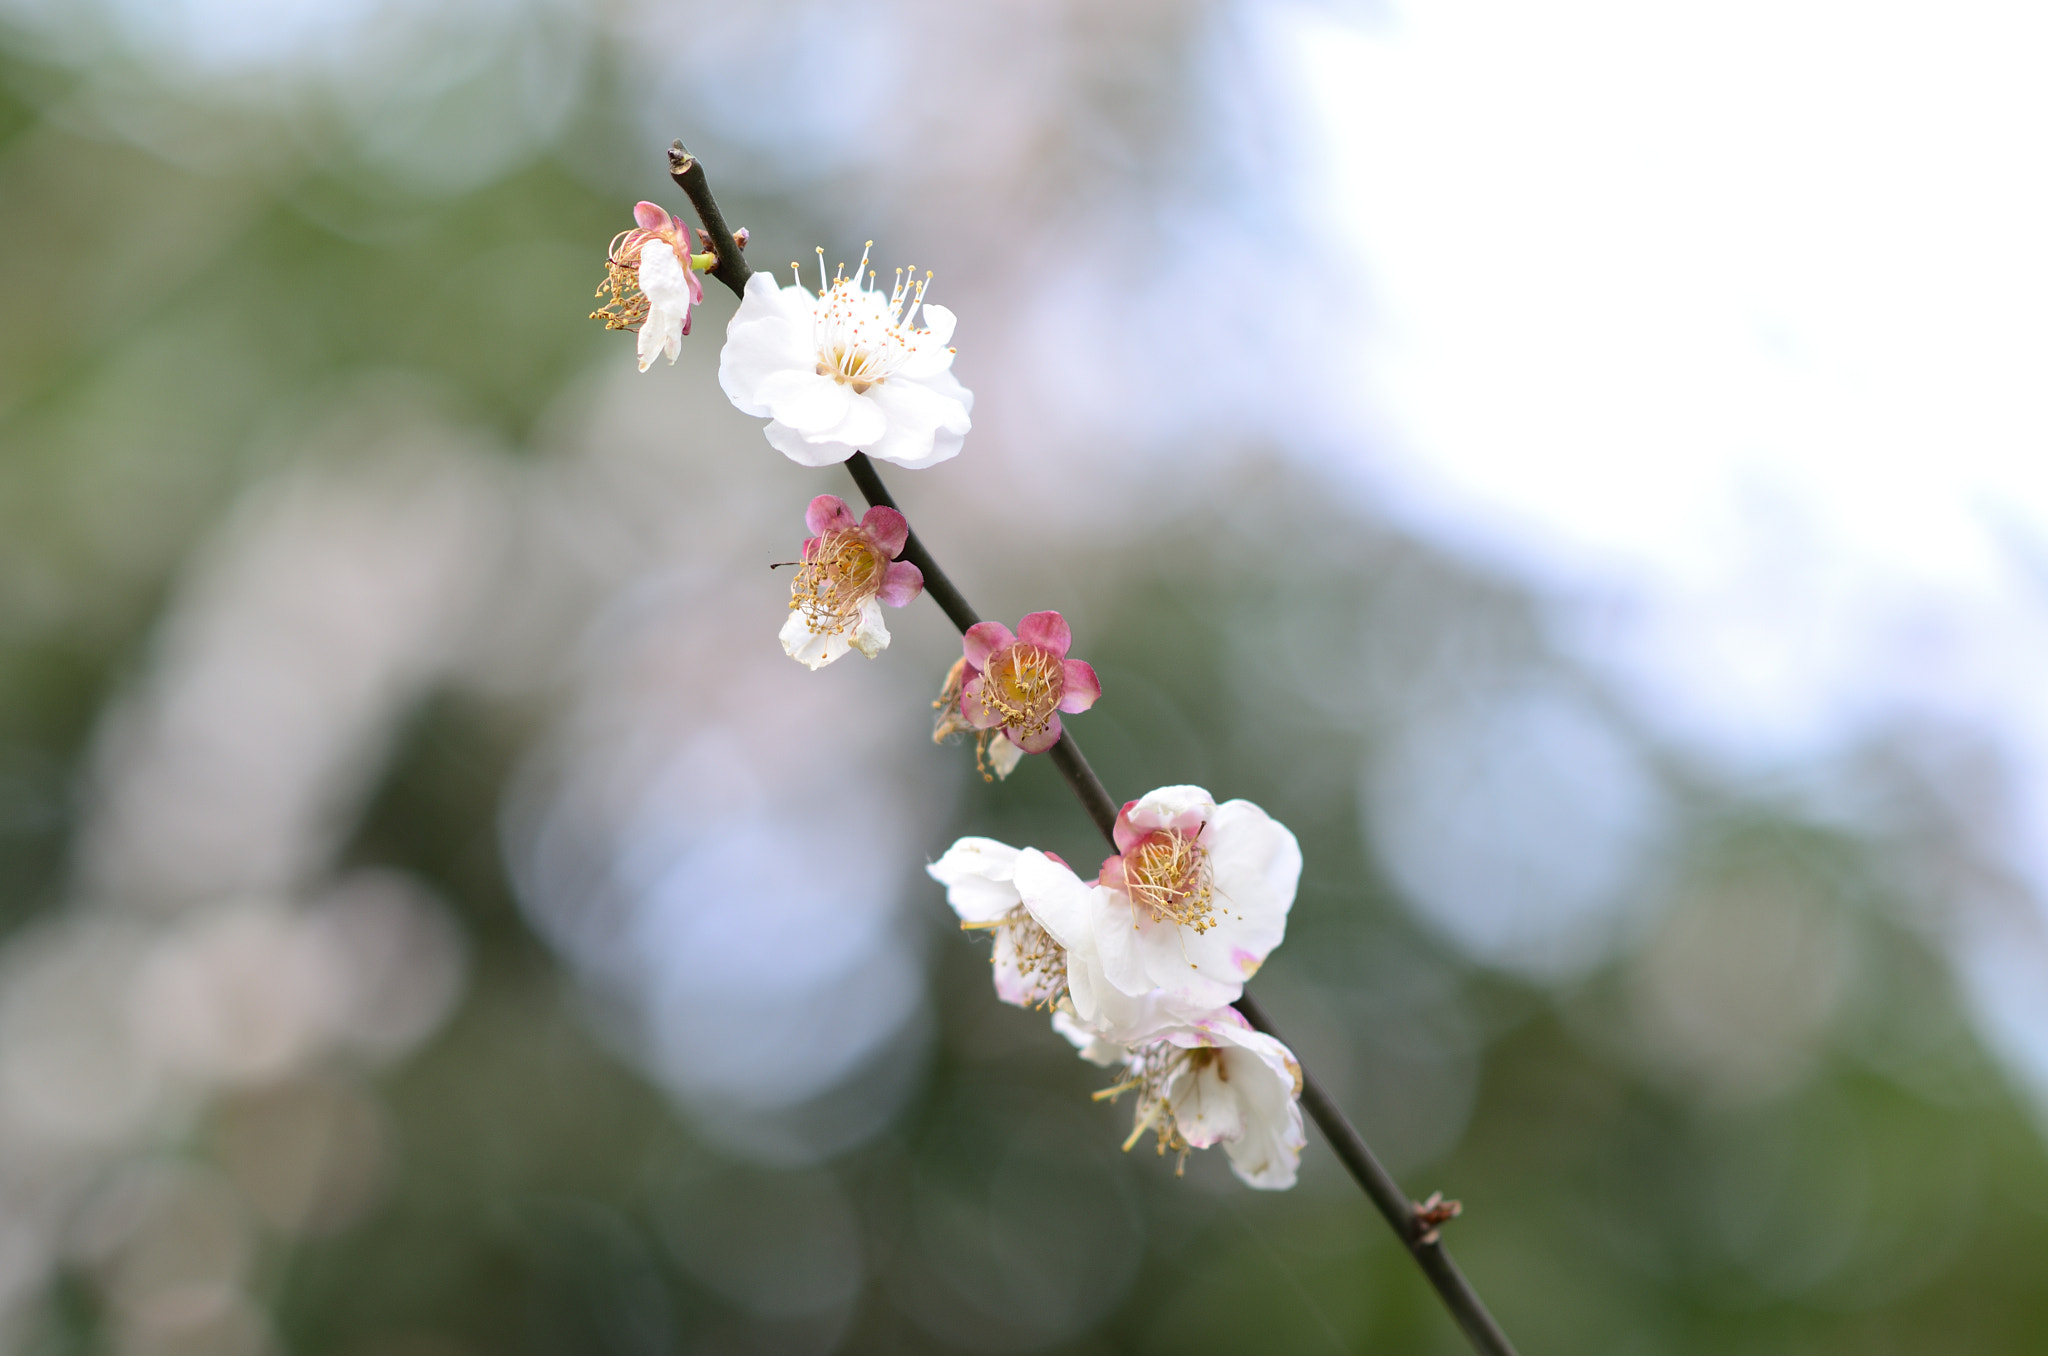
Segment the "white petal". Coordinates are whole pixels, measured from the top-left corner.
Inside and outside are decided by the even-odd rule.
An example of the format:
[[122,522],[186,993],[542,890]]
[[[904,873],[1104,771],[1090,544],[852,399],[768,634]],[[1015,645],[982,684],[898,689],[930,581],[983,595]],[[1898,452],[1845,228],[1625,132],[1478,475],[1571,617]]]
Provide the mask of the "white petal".
[[1221,1060],[1213,1060],[1199,1070],[1189,1066],[1167,1084],[1165,1095],[1172,1104],[1175,1122],[1183,1138],[1194,1148],[1208,1148],[1218,1143],[1242,1138],[1246,1128],[1245,1111],[1233,1080],[1222,1076],[1228,1054]]
[[1101,1067],[1114,1067],[1123,1063],[1129,1057],[1126,1046],[1104,1039],[1086,1028],[1065,1011],[1055,1011],[1051,1019],[1054,1030],[1072,1044],[1082,1058]]
[[850,396],[845,415],[839,424],[831,428],[812,432],[812,438],[862,447],[875,443],[884,437],[887,429],[887,419],[881,408],[872,400],[872,394],[852,393],[848,387]]
[[934,304],[926,304],[920,307],[919,319],[929,335],[928,342],[943,350],[951,343],[958,317],[948,308]]
[[1135,997],[1149,992],[1157,986],[1149,976],[1139,949],[1140,927],[1135,909],[1126,896],[1105,889],[1101,906],[1094,910],[1094,939],[1104,978],[1119,991]]
[[1176,785],[1158,788],[1145,794],[1132,806],[1129,818],[1134,825],[1142,829],[1162,825],[1193,813],[1199,813],[1205,818],[1215,809],[1215,802],[1207,789],[1191,785]]
[[947,901],[964,922],[995,923],[1019,905],[1021,899],[1013,877],[1021,850],[992,839],[971,836],[958,839],[940,859],[926,867],[928,874],[947,888]]
[[1020,901],[1054,939],[1071,952],[1078,948],[1094,949],[1088,945],[1092,936],[1092,918],[1097,908],[1090,897],[1095,888],[1082,882],[1072,870],[1033,848],[1026,848],[1015,857],[1014,876]]
[[890,637],[884,619],[882,605],[878,598],[870,597],[862,602],[858,623],[851,638],[851,645],[870,659],[877,657],[889,645]]
[[851,647],[845,635],[836,632],[820,633],[813,631],[802,612],[793,609],[778,635],[786,653],[814,670],[824,667],[850,652]]
[[763,430],[770,445],[801,466],[820,467],[843,462],[859,449],[851,445],[825,440],[813,440],[785,424],[774,420]]
[[645,319],[637,336],[637,352],[639,371],[646,372],[657,357],[666,352],[670,362],[674,363],[680,352],[683,317],[660,306],[653,306]]
[[1239,1048],[1225,1051],[1224,1060],[1230,1082],[1239,1099],[1243,1123],[1241,1136],[1225,1143],[1234,1174],[1253,1188],[1272,1190],[1288,1189],[1295,1184],[1301,1152],[1305,1144],[1305,1130],[1299,1105],[1299,1067],[1286,1047],[1270,1036],[1247,1031],[1231,1040]]
[[767,375],[758,388],[759,401],[775,420],[811,438],[835,428],[846,419],[854,394],[845,385],[814,372],[785,370]]
[[1247,962],[1254,971],[1263,955],[1249,962],[1227,927],[1220,925],[1198,935],[1193,929],[1142,915],[1138,927],[1132,935],[1132,952],[1142,977],[1134,984],[1119,983],[1127,993],[1156,988],[1204,1009],[1225,1006],[1241,995],[1244,981],[1243,969]]
[[[1028,918],[1020,918],[1016,923],[997,927],[991,963],[994,986],[999,1000],[1014,1006],[1033,1007],[1054,1001],[1059,995],[1059,985],[1048,982],[1048,976],[1038,971],[1027,972],[1023,969],[1021,944]],[[1034,936],[1034,942],[1042,944],[1042,937]]]
[[758,272],[749,279],[741,305],[728,326],[727,338],[720,357],[720,386],[741,412],[757,417],[769,417],[770,412],[759,400],[758,387],[770,374],[793,369],[814,374],[816,357],[812,342],[811,297],[801,288],[778,289],[771,275]]
[[916,470],[955,456],[971,425],[966,405],[923,382],[897,377],[870,389],[868,395],[888,418],[885,436],[864,447],[870,456]]
[[987,746],[987,761],[998,779],[1006,779],[1019,763],[1024,755],[1023,749],[997,730]]
[[[1302,867],[1301,850],[1293,834],[1250,801],[1234,800],[1217,807],[1210,820],[1204,842],[1209,851],[1217,916],[1223,920],[1216,932],[1228,931],[1239,979],[1246,978],[1282,940]],[[1250,969],[1242,968],[1248,958]]]
[[653,306],[687,314],[691,299],[688,272],[677,258],[674,249],[651,241],[642,251],[637,276],[638,285]]

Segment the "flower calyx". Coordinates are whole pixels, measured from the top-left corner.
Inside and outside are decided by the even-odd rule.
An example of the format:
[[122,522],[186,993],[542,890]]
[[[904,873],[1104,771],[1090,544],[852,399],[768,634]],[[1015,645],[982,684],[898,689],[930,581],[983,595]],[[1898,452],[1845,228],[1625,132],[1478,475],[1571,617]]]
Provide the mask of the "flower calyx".
[[981,622],[968,629],[963,638],[964,679],[959,694],[960,713],[967,726],[976,730],[1000,730],[1006,739],[1025,753],[1044,752],[1058,742],[1063,732],[1060,715],[1084,712],[1100,697],[1100,685],[1092,665],[1066,657],[1071,645],[1071,628],[1057,611],[1043,611],[1024,616],[1015,634],[999,622]]
[[904,607],[922,591],[923,577],[917,566],[897,559],[908,537],[908,523],[896,509],[873,506],[857,521],[843,499],[830,494],[814,497],[806,512],[806,527],[813,535],[805,540],[791,589],[790,614],[779,635],[786,653],[816,670],[856,648],[871,659],[887,647],[890,637],[881,615],[881,606]]
[[639,369],[646,372],[656,357],[665,354],[672,365],[680,353],[680,339],[690,332],[691,308],[702,301],[703,291],[698,272],[716,266],[715,254],[691,254],[692,227],[656,204],[642,201],[634,209],[636,227],[615,235],[606,257],[607,274],[595,295],[611,298],[589,317],[603,320],[608,330],[637,330]]

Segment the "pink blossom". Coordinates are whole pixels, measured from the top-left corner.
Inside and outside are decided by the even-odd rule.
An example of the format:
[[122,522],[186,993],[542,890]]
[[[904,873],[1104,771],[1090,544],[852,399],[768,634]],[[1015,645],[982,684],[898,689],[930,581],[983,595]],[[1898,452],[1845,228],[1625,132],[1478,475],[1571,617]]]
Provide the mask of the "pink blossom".
[[1100,696],[1100,684],[1091,664],[1065,658],[1071,645],[1071,629],[1058,611],[1041,611],[1023,617],[1015,634],[999,622],[981,622],[967,630],[962,642],[968,676],[961,690],[960,713],[975,729],[1001,729],[1006,738],[1026,753],[1041,753],[1056,744],[1062,735],[1061,712],[1072,714],[1087,710]]
[[922,572],[913,564],[896,560],[908,538],[907,522],[897,510],[877,505],[856,521],[845,501],[830,494],[817,496],[808,506],[805,525],[812,534],[803,544],[800,567],[791,588],[790,616],[779,635],[787,653],[816,670],[856,648],[871,659],[887,646],[890,638],[879,607],[905,607],[923,588]]
[[691,307],[702,302],[702,281],[691,265],[692,228],[657,205],[643,200],[633,209],[637,226],[616,236],[608,253],[606,281],[598,289],[599,297],[609,291],[612,299],[591,317],[604,319],[609,329],[638,329],[638,360],[643,373],[663,353],[672,364],[680,353],[680,339],[691,331]]

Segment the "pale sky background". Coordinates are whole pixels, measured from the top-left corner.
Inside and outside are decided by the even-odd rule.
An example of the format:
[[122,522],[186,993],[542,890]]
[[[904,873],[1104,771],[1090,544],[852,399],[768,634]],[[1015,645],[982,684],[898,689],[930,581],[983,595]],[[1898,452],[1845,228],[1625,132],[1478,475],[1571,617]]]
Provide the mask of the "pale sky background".
[[[1846,753],[1879,731],[1926,726],[1994,750],[2003,803],[1980,832],[2037,903],[2035,922],[1963,929],[1954,943],[1985,1033],[2048,1104],[2048,954],[2037,912],[2048,886],[2048,314],[2048,81],[2048,11],[1980,0],[1942,7],[1741,0],[1708,8],[1575,0],[1535,7],[1481,0],[1385,5],[1364,20],[1312,7],[1277,10],[1265,29],[1280,72],[1298,71],[1304,206],[1355,284],[1359,325],[1342,339],[1359,380],[1330,392],[1323,451],[1414,529],[1521,577],[1552,597],[1559,635],[1612,681],[1645,723],[1718,772],[1758,781]],[[1375,429],[1369,458],[1345,434]]]

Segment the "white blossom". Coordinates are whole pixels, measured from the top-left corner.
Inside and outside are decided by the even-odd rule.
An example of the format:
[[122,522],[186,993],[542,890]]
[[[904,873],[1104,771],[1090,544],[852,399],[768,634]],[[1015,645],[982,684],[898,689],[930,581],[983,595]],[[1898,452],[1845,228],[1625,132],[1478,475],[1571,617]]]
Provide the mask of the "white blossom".
[[1015,876],[1027,908],[1069,953],[1069,987],[1079,1020],[1129,1041],[1158,1017],[1208,1011],[1232,1003],[1284,934],[1301,867],[1299,847],[1289,831],[1247,800],[1218,804],[1199,786],[1163,787],[1125,805],[1115,821],[1114,839],[1121,852],[1107,860],[1095,885],[1085,884],[1063,867],[1037,859],[1020,862]]
[[948,901],[960,918],[963,929],[991,931],[995,940],[991,960],[995,989],[1001,1001],[1023,1007],[1043,1007],[1058,1002],[1067,984],[1065,953],[1024,907],[1013,880],[1021,850],[988,838],[968,837],[959,840],[938,860],[927,867],[928,874],[947,887]]
[[[1233,1008],[1223,1007],[1194,1022],[1168,1029],[1151,1041],[1124,1050],[1124,1079],[1097,1096],[1110,1100],[1128,1091],[1137,1094],[1133,1128],[1123,1146],[1127,1151],[1150,1131],[1155,1137],[1159,1153],[1186,1152],[1223,1144],[1234,1174],[1251,1187],[1278,1190],[1294,1186],[1305,1135],[1299,1100],[1302,1085],[1299,1064],[1280,1040],[1254,1030]],[[1055,1025],[1092,1062],[1105,1065],[1108,1043],[1056,1018]]]
[[766,272],[753,273],[729,327],[720,365],[720,385],[741,412],[771,420],[765,433],[772,446],[803,466],[821,466],[844,461],[856,451],[915,470],[956,456],[970,427],[971,393],[953,376],[950,340],[957,320],[949,309],[922,301],[926,284],[899,271],[894,288],[886,294],[873,288],[865,252],[852,275],[826,280],[820,249],[820,293],[814,296],[797,281],[783,288]]

